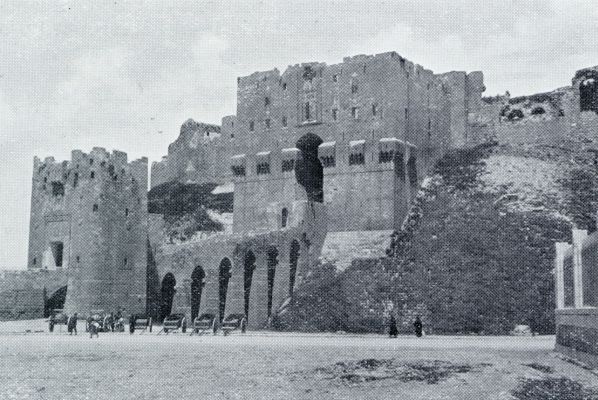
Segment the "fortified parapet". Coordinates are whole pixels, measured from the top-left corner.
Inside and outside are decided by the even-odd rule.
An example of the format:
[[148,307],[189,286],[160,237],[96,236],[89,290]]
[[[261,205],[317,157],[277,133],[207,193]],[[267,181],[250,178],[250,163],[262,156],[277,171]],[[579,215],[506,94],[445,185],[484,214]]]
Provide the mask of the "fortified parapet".
[[84,314],[93,309],[103,309],[113,311],[120,307],[135,312],[145,311],[145,278],[147,262],[147,158],[128,162],[126,153],[115,151],[111,154],[100,148],[94,148],[89,155],[74,149],[70,161],[56,162],[50,157],[42,161],[35,157],[32,190],[28,269],[68,270],[68,285],[65,306],[66,312],[78,312]]
[[[397,229],[401,226],[409,204],[413,197],[422,178],[431,167],[434,161],[412,144],[393,137],[376,140],[366,139],[346,141],[331,141],[320,144],[318,148],[318,159],[323,168],[322,193],[328,216],[328,231],[360,231]],[[294,201],[306,199],[306,194],[295,175],[295,169],[302,152],[294,147],[236,155],[231,158],[231,168],[235,185],[233,232],[266,231],[274,226],[273,217],[284,227]]]

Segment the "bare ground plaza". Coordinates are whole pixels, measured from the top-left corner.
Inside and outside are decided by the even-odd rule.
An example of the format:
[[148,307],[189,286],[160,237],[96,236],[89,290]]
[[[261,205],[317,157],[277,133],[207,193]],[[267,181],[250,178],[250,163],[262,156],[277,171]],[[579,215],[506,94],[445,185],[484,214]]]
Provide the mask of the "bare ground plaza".
[[77,336],[69,336],[64,328],[48,334],[43,320],[3,322],[0,326],[0,399],[183,399],[200,398],[223,399],[532,399],[595,399],[592,389],[598,388],[596,371],[585,369],[553,351],[554,336],[519,337],[429,336],[419,339],[414,336],[400,336],[396,339],[375,335],[286,333],[261,331],[243,334],[191,336],[180,333],[158,335],[159,328],[145,334],[105,333],[92,341],[81,326]]

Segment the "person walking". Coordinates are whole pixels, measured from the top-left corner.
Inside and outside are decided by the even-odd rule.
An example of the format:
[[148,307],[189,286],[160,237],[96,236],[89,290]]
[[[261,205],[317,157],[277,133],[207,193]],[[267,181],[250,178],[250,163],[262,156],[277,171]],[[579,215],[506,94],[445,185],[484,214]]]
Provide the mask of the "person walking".
[[99,329],[100,325],[99,322],[94,319],[91,319],[91,321],[89,324],[90,339],[93,338],[94,334],[98,339],[99,337]]
[[133,314],[131,314],[129,318],[129,330],[130,334],[134,334],[135,328],[135,315]]
[[51,314],[49,317],[49,331],[51,334],[54,330],[55,321],[55,317],[54,314]]
[[389,323],[389,336],[392,338],[396,338],[398,335],[398,330],[396,320],[394,316],[395,315],[391,315]]
[[415,333],[417,337],[422,337],[423,331],[423,325],[420,316],[416,316],[415,323],[414,321],[413,325],[415,329]]
[[77,335],[77,314],[76,312],[68,319],[67,324],[67,329],[70,335],[74,334]]

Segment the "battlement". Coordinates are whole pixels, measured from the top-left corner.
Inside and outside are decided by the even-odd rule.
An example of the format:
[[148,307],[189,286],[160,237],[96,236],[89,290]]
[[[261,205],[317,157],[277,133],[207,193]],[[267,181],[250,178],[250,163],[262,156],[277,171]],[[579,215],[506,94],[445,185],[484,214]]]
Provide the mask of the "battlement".
[[[365,139],[346,141],[336,141],[324,142],[319,146],[318,155],[324,169],[324,175],[331,175],[341,173],[348,173],[371,172],[395,169],[399,164],[401,169],[406,169],[408,164],[417,158],[417,146],[393,137],[376,140]],[[235,182],[257,180],[294,179],[295,162],[301,150],[295,148],[285,148],[253,153],[247,153],[233,155],[230,160],[231,171]]]
[[98,182],[103,181],[122,182],[127,181],[146,184],[147,178],[148,158],[144,157],[128,162],[127,153],[115,150],[111,153],[100,147],[94,147],[88,155],[80,150],[72,150],[71,159],[58,162],[52,157],[46,157],[42,162],[39,157],[34,157],[34,166],[33,183],[42,183],[41,190],[51,189],[54,195],[60,192],[64,193],[64,185],[69,184],[74,188],[88,181]]
[[148,160],[147,157],[142,157],[129,163],[127,153],[115,149],[111,154],[102,147],[94,147],[90,153],[88,154],[80,150],[72,150],[71,155],[71,159],[58,162],[52,156],[46,157],[43,161],[37,156],[34,157],[34,166],[37,168],[52,168],[58,166],[61,168],[77,168],[85,164],[93,165],[95,163],[110,163],[116,166],[147,164]]

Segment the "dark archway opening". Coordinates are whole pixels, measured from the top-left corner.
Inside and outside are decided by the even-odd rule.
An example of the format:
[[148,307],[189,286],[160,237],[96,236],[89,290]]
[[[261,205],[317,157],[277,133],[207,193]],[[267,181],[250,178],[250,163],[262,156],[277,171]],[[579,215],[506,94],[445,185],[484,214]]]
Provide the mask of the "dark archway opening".
[[244,312],[247,319],[249,313],[250,295],[253,273],[256,267],[255,264],[256,258],[252,251],[248,251],[245,255],[244,260]]
[[175,285],[176,287],[176,279],[172,273],[167,273],[162,281],[161,290],[160,320],[164,320],[168,316],[171,314],[174,296],[176,292]]
[[67,286],[63,286],[57,290],[50,296],[46,298],[46,290],[44,287],[44,317],[46,318],[50,316],[52,310],[59,309],[63,309],[65,303],[67,291]]
[[225,316],[226,304],[227,293],[228,285],[231,275],[231,262],[227,257],[221,260],[219,268],[219,320],[221,323]]
[[324,142],[320,137],[312,133],[307,133],[296,142],[296,146],[300,151],[297,157],[295,169],[295,174],[297,182],[306,190],[308,200],[316,202],[323,202],[323,168],[318,156],[318,146]]
[[281,227],[284,228],[287,226],[288,214],[288,210],[287,208],[283,208],[281,214]]
[[407,165],[409,182],[412,186],[416,186],[418,183],[417,163],[416,158],[415,156],[411,156],[408,161]]
[[289,297],[293,295],[294,287],[295,286],[296,274],[298,262],[300,250],[300,246],[297,240],[293,240],[290,247],[290,259],[289,257],[290,262],[289,279]]
[[276,267],[278,263],[278,250],[272,246],[267,253],[268,280],[268,317],[270,317],[272,313],[273,298],[273,294],[275,274]]
[[200,266],[196,266],[192,273],[191,278],[191,321],[195,320],[199,313],[203,288],[205,284],[205,274],[204,269]]
[[54,266],[58,267],[62,267],[63,265],[63,256],[64,246],[63,242],[57,241],[55,242],[51,242],[50,245],[53,257],[54,262]]
[[581,82],[579,87],[580,93],[580,111],[594,111],[598,113],[598,72],[587,77]]

